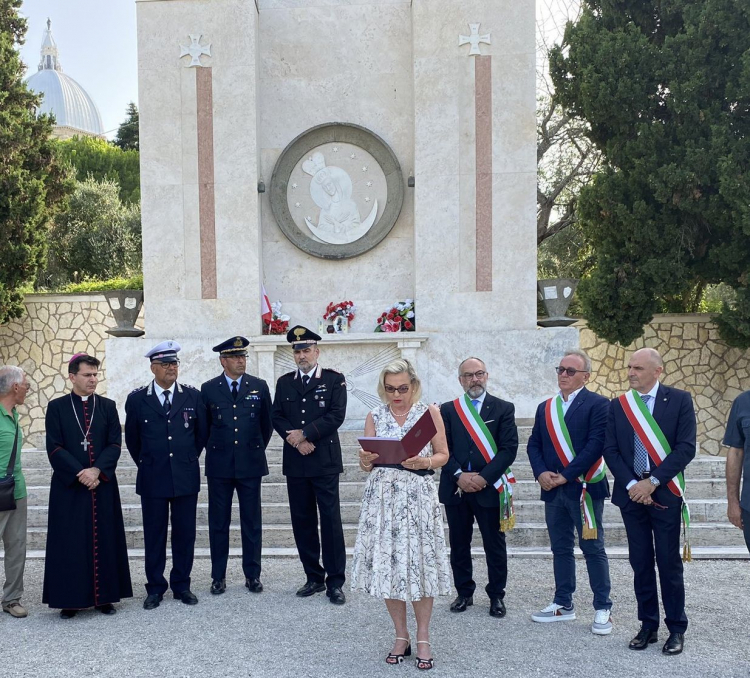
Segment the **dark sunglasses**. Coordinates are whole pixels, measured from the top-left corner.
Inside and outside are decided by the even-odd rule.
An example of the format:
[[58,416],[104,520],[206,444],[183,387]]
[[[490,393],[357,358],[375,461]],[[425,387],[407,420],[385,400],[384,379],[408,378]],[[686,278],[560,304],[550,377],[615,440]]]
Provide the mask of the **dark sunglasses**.
[[555,367],[555,372],[559,375],[567,374],[567,376],[572,377],[579,372],[586,373],[589,371],[587,370],[577,370],[573,368],[567,367],[569,368],[563,367]]

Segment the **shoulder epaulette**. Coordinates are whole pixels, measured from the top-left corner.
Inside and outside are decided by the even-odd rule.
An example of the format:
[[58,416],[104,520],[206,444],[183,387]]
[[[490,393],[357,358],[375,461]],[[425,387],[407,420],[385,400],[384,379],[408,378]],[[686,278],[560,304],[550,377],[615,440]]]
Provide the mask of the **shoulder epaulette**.
[[147,385],[143,385],[143,386],[138,387],[131,391],[131,394],[141,391],[147,388]]
[[200,389],[198,389],[192,385],[181,382],[180,381],[180,385],[186,388],[197,391]]
[[337,375],[341,375],[342,373],[336,370],[331,368],[327,368],[323,367],[322,370],[324,372],[329,372]]

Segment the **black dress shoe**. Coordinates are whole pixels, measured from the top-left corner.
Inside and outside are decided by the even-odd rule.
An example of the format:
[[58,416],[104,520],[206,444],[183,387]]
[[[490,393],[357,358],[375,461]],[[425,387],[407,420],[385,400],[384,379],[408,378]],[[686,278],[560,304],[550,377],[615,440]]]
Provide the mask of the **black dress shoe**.
[[684,641],[684,633],[670,633],[668,638],[662,649],[663,654],[670,655],[675,655],[679,654],[683,651]]
[[637,635],[630,641],[629,648],[633,650],[644,650],[649,644],[656,643],[658,639],[658,632],[655,630],[647,629],[642,626]]
[[160,603],[163,599],[163,594],[149,594],[142,605],[145,610],[151,610],[159,607]]
[[246,578],[245,586],[250,592],[255,593],[259,593],[263,591],[263,586],[259,578]]
[[490,604],[489,615],[495,617],[501,618],[506,616],[506,607],[503,600],[499,598],[490,598]]
[[323,582],[307,581],[295,594],[300,597],[307,597],[319,592],[325,591],[325,585]]
[[117,610],[115,609],[113,604],[105,604],[100,606],[96,606],[96,609],[101,613],[107,615],[112,615],[116,614]]
[[346,600],[344,593],[340,587],[333,587],[325,592],[329,598],[331,603],[337,605],[341,605],[345,604]]
[[174,593],[174,598],[178,600],[187,605],[194,605],[198,604],[198,599],[189,589],[178,593]]
[[70,619],[74,617],[77,613],[77,610],[71,609],[62,609],[60,613],[60,618],[65,619]]
[[223,594],[226,590],[226,584],[225,579],[213,579],[211,585],[210,590],[211,594],[216,595]]
[[451,605],[450,607],[450,611],[455,612],[464,612],[468,607],[473,605],[473,597],[471,596],[466,597],[464,596],[458,595]]

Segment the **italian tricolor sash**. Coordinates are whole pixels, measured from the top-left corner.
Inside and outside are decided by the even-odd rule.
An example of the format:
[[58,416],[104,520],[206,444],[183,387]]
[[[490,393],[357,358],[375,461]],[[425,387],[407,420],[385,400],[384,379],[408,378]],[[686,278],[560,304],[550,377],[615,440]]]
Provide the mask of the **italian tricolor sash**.
[[[558,457],[563,467],[567,467],[576,456],[564,418],[562,397],[559,395],[548,400],[545,405],[545,419],[548,432]],[[580,502],[583,528],[582,533],[582,539],[596,539],[598,534],[592,498],[587,490],[587,484],[599,482],[606,477],[606,469],[603,457],[600,457],[587,472],[578,478],[582,485],[582,490]]]
[[[634,389],[618,397],[625,414],[633,428],[635,434],[644,446],[648,454],[651,467],[658,467],[671,452],[671,448],[665,436],[640,396]],[[682,510],[684,543],[683,550],[683,560],[688,561],[692,560],[689,539],[690,513],[685,494],[686,488],[683,473],[680,472],[668,482],[667,486],[673,494],[683,500]]]
[[[460,419],[487,463],[490,463],[497,453],[497,445],[488,428],[473,405],[470,397],[465,394],[453,402]],[[500,508],[500,521],[501,531],[505,532],[511,530],[515,524],[515,518],[513,502],[513,485],[516,481],[510,467],[508,467],[501,477],[493,484],[499,494]]]

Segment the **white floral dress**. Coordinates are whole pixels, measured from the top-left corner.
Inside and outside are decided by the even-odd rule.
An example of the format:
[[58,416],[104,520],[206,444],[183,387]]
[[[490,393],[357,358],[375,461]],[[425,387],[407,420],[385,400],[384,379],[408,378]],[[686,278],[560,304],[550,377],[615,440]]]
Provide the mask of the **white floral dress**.
[[[408,601],[450,594],[450,570],[446,547],[442,517],[436,485],[431,475],[420,476],[404,469],[376,467],[369,474],[363,494],[358,530],[354,551],[351,579],[352,590],[363,590],[375,597]],[[421,401],[412,407],[403,426],[399,426],[386,405],[379,406],[371,412],[378,437],[402,438],[428,408]],[[430,443],[420,451],[419,456],[432,456],[432,448]]]

